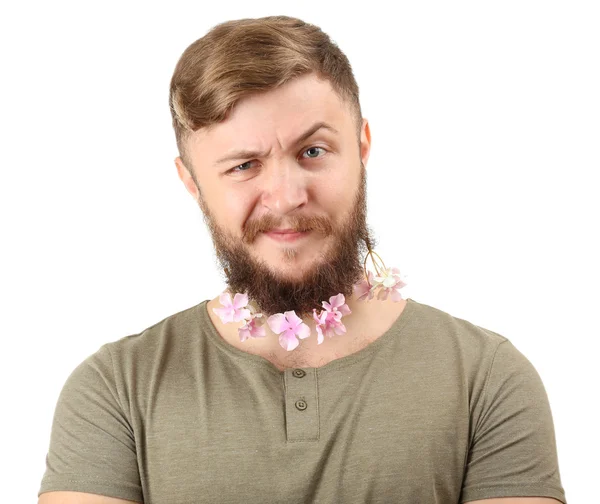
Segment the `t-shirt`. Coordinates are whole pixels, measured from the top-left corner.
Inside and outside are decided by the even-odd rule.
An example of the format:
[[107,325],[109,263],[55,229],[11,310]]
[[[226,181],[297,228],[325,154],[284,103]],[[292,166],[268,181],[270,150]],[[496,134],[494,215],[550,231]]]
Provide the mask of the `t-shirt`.
[[535,368],[505,337],[408,297],[404,310],[384,334],[357,352],[316,368],[278,369],[266,359],[231,346],[219,334],[208,315],[207,300],[168,317],[141,332],[103,345],[73,370],[60,393],[53,422],[46,469],[39,493],[58,490],[86,492],[151,504],[252,503],[456,503],[495,497],[544,496],[566,502],[560,479],[552,417],[545,389]]

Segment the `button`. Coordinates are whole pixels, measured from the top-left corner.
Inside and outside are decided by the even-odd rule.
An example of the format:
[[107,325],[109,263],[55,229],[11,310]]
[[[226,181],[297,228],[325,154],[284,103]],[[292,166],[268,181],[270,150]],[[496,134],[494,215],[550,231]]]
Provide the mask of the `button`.
[[299,400],[295,402],[295,404],[296,408],[301,411],[305,410],[307,407],[307,403],[303,400]]
[[305,376],[306,374],[306,372],[304,370],[300,369],[294,369],[292,373],[293,376],[297,378],[301,378]]

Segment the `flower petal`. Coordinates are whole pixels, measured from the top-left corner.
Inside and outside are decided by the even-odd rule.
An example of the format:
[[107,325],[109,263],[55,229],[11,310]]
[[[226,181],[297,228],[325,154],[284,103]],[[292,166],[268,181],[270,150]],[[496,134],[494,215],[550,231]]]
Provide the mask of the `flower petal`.
[[300,324],[300,325],[295,328],[295,333],[298,338],[302,339],[306,338],[311,335],[310,334],[310,330],[309,326],[303,323]]
[[285,350],[290,351],[296,348],[299,344],[299,340],[294,336],[289,337],[288,331],[284,331],[279,337],[279,343]]
[[390,288],[394,286],[396,284],[396,280],[392,277],[394,276],[386,276],[383,282],[383,286],[386,288]]
[[315,325],[318,326],[324,324],[327,316],[328,311],[322,310],[321,312],[318,316],[317,314],[316,309],[313,308],[313,320],[315,321]]
[[213,308],[213,312],[218,315],[222,322],[222,323],[226,323],[233,322],[233,313],[234,315],[232,308],[228,307],[225,307],[221,308]]
[[317,334],[317,344],[319,344],[323,343],[324,339],[322,329],[323,328],[319,325],[316,326]]
[[333,327],[334,332],[338,335],[346,333],[346,329],[344,325],[341,323],[338,325]]
[[347,304],[344,304],[339,307],[338,306],[338,311],[343,315],[348,315],[352,313]]
[[251,332],[250,335],[255,338],[260,337],[266,337],[265,329],[264,324],[260,325],[255,325],[251,328]]
[[402,300],[402,294],[398,291],[394,289],[391,293],[391,300],[394,302],[398,302]]
[[284,314],[288,322],[290,327],[294,328],[299,325],[302,324],[302,319],[297,316],[294,310],[291,311],[288,311],[284,312]]
[[225,291],[220,295],[219,300],[222,305],[226,307],[230,307],[232,306],[232,302],[230,293],[227,291]]
[[399,280],[394,287],[394,288],[399,289],[406,286],[407,285],[403,280]]
[[237,322],[242,320],[249,319],[251,316],[250,310],[243,308],[244,309],[235,310],[234,308],[232,318],[233,316],[233,321]]
[[280,313],[272,315],[267,319],[267,323],[272,331],[276,334],[280,334],[289,328],[289,324],[284,314]]
[[329,299],[329,303],[331,304],[333,308],[337,308],[345,303],[345,298],[343,294],[339,292],[339,294],[335,296],[331,296]]
[[385,301],[387,298],[389,293],[388,289],[381,288],[377,296],[377,299]]
[[236,293],[233,300],[233,307],[236,309],[245,308],[248,303],[248,297],[247,293]]
[[238,328],[238,332],[241,343],[250,337],[250,331],[248,326],[247,324],[242,327]]

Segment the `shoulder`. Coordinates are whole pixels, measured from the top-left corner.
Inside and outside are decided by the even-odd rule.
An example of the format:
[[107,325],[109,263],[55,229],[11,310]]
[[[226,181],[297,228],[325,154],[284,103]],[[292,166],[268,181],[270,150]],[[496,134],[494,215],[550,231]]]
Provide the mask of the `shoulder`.
[[120,366],[130,364],[134,362],[140,363],[171,352],[185,353],[189,347],[197,342],[202,330],[202,322],[204,318],[201,312],[206,301],[198,304],[168,316],[137,333],[128,335],[114,341],[104,344],[99,351],[109,353],[115,364]]
[[117,391],[120,397],[127,396],[139,389],[139,385],[146,385],[154,381],[159,373],[166,368],[170,370],[182,369],[186,361],[196,358],[206,345],[202,336],[206,330],[204,317],[201,311],[204,307],[204,301],[198,304],[168,316],[137,333],[124,336],[118,339],[104,344],[96,351],[83,360],[72,372],[68,382],[73,386],[87,388],[94,383],[109,384]]
[[435,307],[412,300],[406,305],[412,309],[404,327],[399,351],[441,376],[451,384],[464,390],[470,390],[469,395],[472,401],[483,390],[492,369],[499,373],[508,372],[507,365],[513,357],[519,357],[522,364],[524,364],[521,354],[517,351],[507,337],[491,329],[484,327]]
[[420,340],[425,343],[444,348],[458,348],[466,358],[484,354],[494,353],[500,344],[508,341],[507,337],[494,331],[430,305],[409,299],[409,306],[411,307],[410,328],[419,335]]

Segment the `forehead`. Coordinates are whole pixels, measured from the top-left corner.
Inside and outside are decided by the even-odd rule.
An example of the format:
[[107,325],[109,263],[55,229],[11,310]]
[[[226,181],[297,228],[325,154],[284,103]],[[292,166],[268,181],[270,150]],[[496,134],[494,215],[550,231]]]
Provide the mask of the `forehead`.
[[211,158],[233,148],[253,148],[267,150],[272,147],[277,148],[287,148],[289,141],[318,121],[322,121],[332,125],[342,134],[346,131],[353,131],[352,115],[348,106],[333,89],[328,81],[317,78],[313,73],[292,80],[274,90],[245,97],[237,103],[225,121],[197,131],[192,137],[192,150],[201,150],[203,158]]

